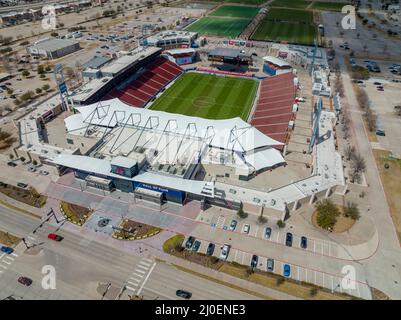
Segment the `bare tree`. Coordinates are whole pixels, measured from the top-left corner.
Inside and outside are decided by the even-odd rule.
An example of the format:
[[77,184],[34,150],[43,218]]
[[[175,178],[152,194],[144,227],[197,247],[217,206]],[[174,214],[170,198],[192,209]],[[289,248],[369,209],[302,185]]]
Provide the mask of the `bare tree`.
[[348,145],[347,146],[344,151],[345,156],[348,161],[352,159],[355,154],[355,147]]

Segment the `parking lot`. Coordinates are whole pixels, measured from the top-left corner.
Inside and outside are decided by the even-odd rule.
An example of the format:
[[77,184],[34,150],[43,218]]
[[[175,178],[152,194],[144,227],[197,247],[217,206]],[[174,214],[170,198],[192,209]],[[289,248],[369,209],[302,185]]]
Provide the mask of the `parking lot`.
[[[258,259],[256,268],[261,271],[267,272],[271,272],[284,276],[284,267],[285,265],[289,266],[289,273],[287,277],[297,281],[302,281],[326,288],[334,292],[347,293],[359,297],[370,296],[370,290],[366,284],[355,281],[349,281],[337,275],[334,275],[307,268],[293,264],[289,264],[284,261],[276,259],[273,260],[273,271],[268,271],[267,264],[268,256],[258,256]],[[226,261],[231,262],[235,262],[247,266],[251,266],[251,263],[253,254],[239,250],[234,248],[230,248]],[[206,254],[209,242],[197,238],[195,241],[200,241],[200,247],[196,252]],[[219,258],[222,251],[222,244],[216,244],[212,255]],[[189,237],[188,235],[184,240],[184,244],[186,244]],[[191,250],[195,251],[192,246],[187,250]],[[345,281],[348,285],[344,285]]]
[[[209,225],[214,229],[219,229],[228,230],[238,234],[249,237],[273,242],[284,246],[286,242],[286,235],[289,231],[292,235],[292,247],[295,248],[308,251],[317,254],[326,256],[337,257],[339,256],[339,246],[335,243],[307,236],[307,246],[305,249],[301,248],[301,238],[304,234],[296,234],[289,228],[280,229],[277,225],[277,221],[270,219],[267,224],[258,224],[256,216],[251,216],[245,219],[239,219],[236,214],[227,210],[218,212],[210,211],[201,212],[198,216],[196,220]],[[246,224],[250,224],[249,233],[244,234],[243,229]],[[230,230],[230,225],[233,220],[237,221],[237,224],[234,230]],[[270,237],[266,237],[266,228],[270,228],[271,232]]]

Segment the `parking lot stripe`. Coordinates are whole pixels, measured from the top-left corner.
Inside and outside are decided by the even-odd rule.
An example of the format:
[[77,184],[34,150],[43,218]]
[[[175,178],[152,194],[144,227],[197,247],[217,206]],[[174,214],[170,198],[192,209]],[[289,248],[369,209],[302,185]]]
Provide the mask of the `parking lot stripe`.
[[154,261],[152,260],[147,258],[143,258],[142,261],[145,261],[151,263]]
[[238,260],[237,259],[237,255],[239,251],[237,250],[235,250],[235,254],[234,261]]
[[143,274],[139,274],[134,272],[131,274],[139,277],[142,278],[143,276]]
[[280,232],[278,230],[277,235],[276,242],[279,242],[279,236]]
[[14,261],[14,258],[10,257],[11,256],[7,256],[2,260],[6,259],[10,259],[8,260]]
[[300,267],[298,265],[297,270],[297,280],[299,280],[299,276],[300,272],[298,271],[300,271]]
[[357,282],[356,285],[357,293],[358,297],[361,297],[359,288],[359,284]]
[[149,271],[149,272],[143,282],[141,286],[138,291],[138,294],[140,294],[144,287],[144,286],[151,274],[156,265],[156,263],[154,263]]
[[127,281],[128,284],[129,282],[129,284],[134,286],[137,287],[138,285],[138,283],[130,282],[132,281]]
[[0,267],[1,267],[5,269],[7,269],[7,267],[1,264],[0,263]]
[[314,239],[314,250],[312,251],[316,252],[316,241]]
[[314,283],[316,286],[316,271],[314,271]]
[[3,262],[9,265],[12,263],[3,259]]
[[259,226],[256,226],[255,233],[255,235],[253,236],[257,237],[257,233],[259,229]]
[[5,257],[5,253],[3,253],[0,257],[0,260],[4,255]]
[[129,278],[129,279],[134,281],[139,282],[143,279],[140,278],[140,279],[132,277]]
[[28,235],[27,238],[31,240],[35,240],[34,241],[37,239],[33,237]]
[[149,267],[151,266],[151,263],[147,263],[143,261],[141,261],[140,260],[139,265],[143,265]]
[[138,264],[137,267],[138,268],[145,269],[143,270],[148,270],[149,268],[150,267],[146,266]]
[[12,256],[17,257],[18,257],[18,254],[14,253],[11,253]]

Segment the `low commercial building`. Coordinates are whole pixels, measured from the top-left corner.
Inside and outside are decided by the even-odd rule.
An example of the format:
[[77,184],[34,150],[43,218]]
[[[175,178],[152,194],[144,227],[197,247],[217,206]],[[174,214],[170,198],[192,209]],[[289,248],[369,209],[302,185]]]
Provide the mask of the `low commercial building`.
[[176,64],[181,65],[190,64],[195,62],[196,60],[197,55],[195,49],[191,48],[185,48],[181,49],[173,49],[163,52],[172,58]]
[[208,58],[210,61],[214,61],[233,64],[252,64],[252,56],[251,54],[247,54],[244,50],[233,49],[229,48],[217,48],[210,50],[208,53]]
[[285,73],[292,72],[292,66],[287,62],[286,61],[276,57],[270,56],[266,56],[262,59],[264,60],[263,71],[268,74],[273,75],[277,75]]
[[80,43],[72,41],[63,39],[51,38],[46,38],[40,40],[36,42],[32,45],[27,48],[27,52],[32,56],[36,56],[43,57],[51,59],[56,59],[77,51],[80,50]]

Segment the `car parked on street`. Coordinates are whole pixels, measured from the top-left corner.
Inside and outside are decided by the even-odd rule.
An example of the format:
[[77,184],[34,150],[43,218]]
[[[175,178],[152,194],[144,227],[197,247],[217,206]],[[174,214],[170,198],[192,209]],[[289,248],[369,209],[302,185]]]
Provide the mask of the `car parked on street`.
[[192,293],[189,292],[185,290],[179,289],[176,292],[176,296],[186,299],[190,299],[192,297]]
[[206,254],[207,256],[211,256],[213,254],[215,247],[216,246],[212,243],[209,243],[208,248],[207,246]]
[[243,228],[242,232],[246,234],[249,234],[250,228],[250,224],[245,224],[243,227]]
[[273,272],[274,270],[274,260],[272,258],[268,258],[267,261],[267,265],[266,263],[267,270]]
[[264,235],[265,239],[270,239],[272,231],[273,230],[269,227],[267,227],[266,226]]
[[187,249],[190,249],[192,246],[195,240],[195,238],[191,236],[187,239],[185,246]]
[[18,282],[26,286],[30,286],[32,284],[32,280],[31,279],[27,277],[22,276],[18,278]]
[[289,264],[284,264],[283,271],[283,276],[288,277],[292,276],[291,275],[291,268]]
[[230,245],[226,244],[224,244],[221,250],[220,259],[222,260],[226,260],[228,256],[230,249]]
[[237,225],[237,221],[233,219],[230,224],[229,229],[230,231],[234,231],[235,230]]
[[307,247],[307,238],[304,236],[302,236],[300,242],[300,244],[301,248],[306,249]]
[[286,244],[285,242],[286,246],[287,246],[291,247],[292,245],[293,237],[292,233],[288,232],[286,235]]
[[7,162],[7,165],[12,167],[16,167],[17,165],[17,164],[11,161]]
[[26,188],[29,186],[27,184],[20,182],[18,182],[17,185],[18,187],[22,188]]

